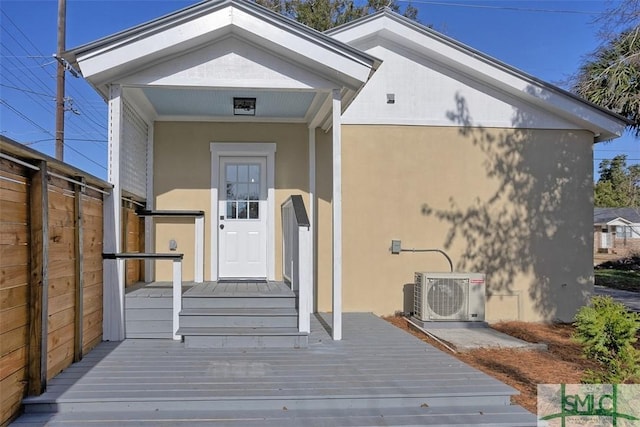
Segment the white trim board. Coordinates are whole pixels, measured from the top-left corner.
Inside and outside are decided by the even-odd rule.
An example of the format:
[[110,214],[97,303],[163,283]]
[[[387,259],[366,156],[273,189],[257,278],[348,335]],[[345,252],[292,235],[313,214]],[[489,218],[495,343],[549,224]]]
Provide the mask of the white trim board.
[[275,161],[276,143],[262,142],[245,143],[241,142],[210,142],[211,158],[211,252],[211,280],[218,280],[218,234],[217,219],[219,218],[218,201],[219,171],[220,157],[266,157],[267,161],[267,264],[267,280],[275,280],[275,193]]

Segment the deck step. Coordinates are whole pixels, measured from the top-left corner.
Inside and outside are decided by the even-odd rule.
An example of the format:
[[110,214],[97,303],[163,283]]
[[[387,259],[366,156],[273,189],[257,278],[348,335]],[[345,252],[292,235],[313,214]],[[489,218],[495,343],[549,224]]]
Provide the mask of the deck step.
[[261,327],[180,327],[178,331],[178,335],[182,335],[184,339],[184,344],[186,348],[306,348],[308,345],[308,334],[300,332],[294,327],[273,327],[271,328]]
[[120,392],[118,398],[103,397],[99,400],[91,397],[89,392],[86,398],[61,398],[53,401],[29,397],[23,400],[26,413],[86,413],[106,411],[123,412],[149,411],[169,413],[185,411],[210,411],[210,413],[222,411],[233,411],[241,414],[248,410],[259,411],[273,411],[285,408],[292,411],[328,410],[362,410],[374,408],[400,408],[404,409],[417,408],[457,408],[463,412],[470,407],[495,408],[510,408],[509,399],[505,399],[503,395],[470,393],[460,395],[434,392],[431,396],[427,394],[419,396],[388,394],[383,393],[377,396],[369,394],[356,394],[347,396],[329,395],[320,391],[315,395],[311,395],[268,397],[237,397],[229,396],[209,397],[205,391],[200,396],[176,397],[176,392],[162,392],[165,396],[159,398],[157,392],[149,391],[148,397],[140,397],[138,393],[132,393],[128,398]]
[[221,309],[202,308],[196,309],[185,309],[180,312],[180,325],[184,327],[264,327],[277,328],[288,327],[295,328],[298,323],[298,315],[297,310],[290,308],[271,308]]
[[285,406],[277,410],[264,410],[234,411],[230,410],[214,411],[205,410],[193,411],[151,411],[75,412],[52,414],[29,413],[23,416],[13,424],[17,427],[28,427],[33,426],[100,425],[112,426],[134,423],[138,426],[170,426],[181,425],[198,426],[233,426],[296,427],[300,426],[317,427],[345,425],[354,426],[394,426],[399,427],[422,426],[436,426],[449,427],[472,426],[521,427],[536,426],[536,417],[517,406],[419,407],[392,407],[337,409],[291,410]]
[[263,296],[230,296],[202,297],[188,296],[184,295],[182,303],[184,309],[214,308],[219,309],[240,309],[285,308],[296,308],[296,300],[295,296],[275,296],[271,295]]

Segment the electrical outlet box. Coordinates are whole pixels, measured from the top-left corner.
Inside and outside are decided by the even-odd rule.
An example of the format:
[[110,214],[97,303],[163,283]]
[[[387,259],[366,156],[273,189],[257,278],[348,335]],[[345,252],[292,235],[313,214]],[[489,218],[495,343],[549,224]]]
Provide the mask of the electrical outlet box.
[[392,240],[391,245],[391,250],[392,254],[399,254],[401,251],[401,240]]

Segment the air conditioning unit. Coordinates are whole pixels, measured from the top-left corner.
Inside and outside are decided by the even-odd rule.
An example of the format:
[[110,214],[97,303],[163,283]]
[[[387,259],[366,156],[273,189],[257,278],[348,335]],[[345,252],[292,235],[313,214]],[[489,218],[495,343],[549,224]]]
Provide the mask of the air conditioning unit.
[[485,313],[485,275],[478,273],[441,273],[417,272],[415,276],[414,299],[414,316],[423,321],[484,321]]

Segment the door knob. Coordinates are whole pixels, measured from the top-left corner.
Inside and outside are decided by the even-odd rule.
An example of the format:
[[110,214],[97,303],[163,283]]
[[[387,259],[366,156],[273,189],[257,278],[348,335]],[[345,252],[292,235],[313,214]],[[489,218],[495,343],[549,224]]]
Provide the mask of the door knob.
[[222,230],[223,228],[224,230],[224,224],[220,224],[219,228]]

